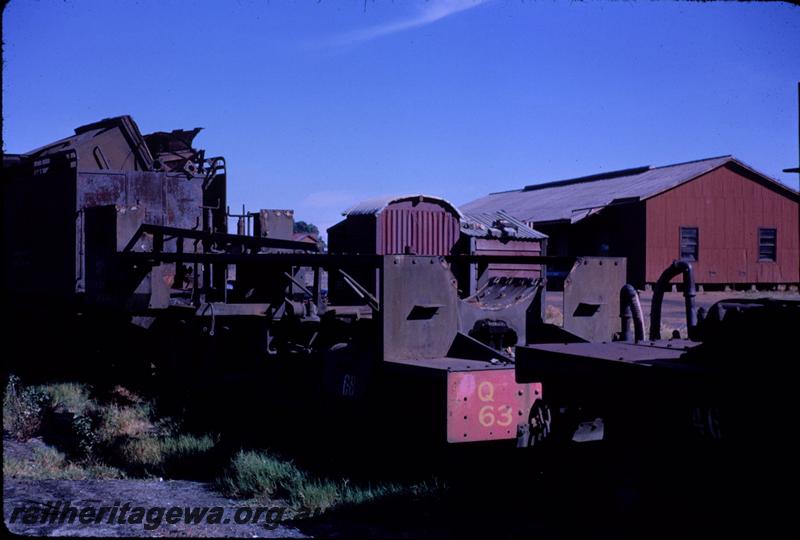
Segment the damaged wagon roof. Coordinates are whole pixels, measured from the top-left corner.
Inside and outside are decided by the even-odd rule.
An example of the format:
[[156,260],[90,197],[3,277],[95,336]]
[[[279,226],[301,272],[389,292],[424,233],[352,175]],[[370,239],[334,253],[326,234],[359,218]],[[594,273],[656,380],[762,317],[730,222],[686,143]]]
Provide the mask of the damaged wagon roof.
[[507,228],[506,224],[514,230],[514,237],[519,239],[528,240],[540,240],[547,239],[548,236],[534,229],[507,213],[502,211],[492,212],[464,213],[461,223],[461,232],[469,236],[487,238],[498,237],[502,237]]
[[[145,171],[162,170],[166,171],[183,170],[187,162],[202,161],[205,153],[192,147],[193,140],[202,128],[198,127],[190,130],[178,129],[168,132],[161,131],[143,135],[135,122],[129,114],[105,119],[78,127],[74,130],[74,134],[20,155],[15,161],[47,158],[64,153],[73,153],[81,170],[128,170]],[[194,174],[197,170],[190,168],[186,171]]]

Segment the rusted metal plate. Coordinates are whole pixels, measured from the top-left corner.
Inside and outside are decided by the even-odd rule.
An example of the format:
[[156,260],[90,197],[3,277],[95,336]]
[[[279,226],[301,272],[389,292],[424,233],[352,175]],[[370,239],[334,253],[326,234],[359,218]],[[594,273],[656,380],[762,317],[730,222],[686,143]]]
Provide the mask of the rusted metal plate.
[[253,235],[259,237],[266,237],[280,239],[293,240],[294,230],[294,211],[290,209],[261,209],[259,212],[251,214],[254,218],[253,226],[254,228]]
[[609,343],[563,343],[528,345],[516,349],[516,367],[519,381],[543,381],[548,384],[551,379],[583,380],[588,385],[595,386],[602,377],[618,376],[622,377],[633,369],[645,369],[665,363],[680,364],[682,355],[697,344],[692,342],[675,340],[675,342],[662,341],[633,344],[619,342]]
[[548,400],[553,403],[583,404],[601,402],[625,403],[638,399],[650,401],[660,397],[669,401],[684,397],[694,384],[692,380],[704,378],[697,376],[704,370],[703,366],[689,361],[685,355],[699,344],[693,342],[674,340],[634,344],[618,342],[612,343],[580,343],[527,345],[516,349],[517,381],[541,381],[548,389]]
[[512,439],[516,438],[518,424],[527,422],[530,409],[534,402],[542,397],[542,385],[538,383],[516,384],[514,369],[511,367],[506,369],[465,372],[449,372],[447,379],[447,442],[454,443]]
[[[76,271],[75,292],[85,292],[84,264],[85,250],[85,210],[100,206],[115,206],[132,209],[137,208],[144,210],[143,223],[197,230],[202,221],[203,189],[203,176],[189,176],[183,173],[144,172],[140,171],[116,171],[90,172],[82,171],[69,179],[76,183],[76,214],[75,221],[76,239],[75,243]],[[125,245],[137,229],[119,228],[118,244]],[[174,238],[166,241],[162,249],[166,252],[177,252],[177,244]],[[164,269],[168,279],[175,274],[174,265],[169,265],[171,269]]]
[[[386,363],[414,368],[421,368],[432,371],[453,372],[472,371],[476,372],[483,371],[504,370],[509,369],[508,364],[493,364],[489,361],[459,358],[449,356],[434,358],[407,358],[403,359],[387,360]],[[337,314],[339,309],[337,305]]]
[[625,363],[646,363],[652,361],[678,359],[685,352],[698,344],[687,340],[662,340],[654,342],[649,341],[636,344],[623,342],[601,343],[561,343],[529,345],[530,349],[539,351],[570,355],[576,357],[581,357]]
[[[203,178],[198,176],[188,176],[184,174],[177,174],[173,173],[154,178],[154,182],[163,184],[162,214],[160,223],[157,219],[149,223],[189,229],[199,229],[202,223],[203,187]],[[166,242],[165,251],[174,251],[174,242]]]
[[617,257],[578,257],[564,283],[564,293],[563,328],[569,332],[589,341],[610,341],[615,332],[619,330],[619,290],[626,282],[626,259]]
[[457,293],[455,281],[447,263],[439,257],[421,257],[399,255],[383,257],[381,304],[384,360],[399,360],[407,358],[434,358],[446,356],[458,329]]

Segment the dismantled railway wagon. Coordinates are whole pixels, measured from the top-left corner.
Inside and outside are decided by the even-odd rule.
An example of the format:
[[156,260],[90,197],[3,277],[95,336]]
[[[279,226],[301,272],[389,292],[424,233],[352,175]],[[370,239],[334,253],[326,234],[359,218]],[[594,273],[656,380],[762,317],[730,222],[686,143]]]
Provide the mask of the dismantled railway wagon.
[[[609,258],[558,260],[544,256],[546,237],[505,215],[464,216],[444,199],[419,194],[365,202],[345,213],[345,220],[330,230],[330,253],[319,253],[317,243],[288,240],[290,212],[241,214],[237,234],[229,234],[225,160],[191,146],[200,128],[142,135],[131,118],[123,115],[78,128],[73,136],[21,155],[4,155],[4,299],[16,315],[13,336],[33,358],[18,358],[15,369],[54,370],[73,375],[78,370],[136,369],[172,382],[164,389],[174,395],[195,382],[214,389],[238,377],[259,384],[259,395],[278,395],[284,407],[299,402],[306,411],[369,411],[437,444],[514,439],[531,424],[544,389],[537,381],[515,382],[514,347],[533,342],[610,340],[616,328],[620,287],[624,284],[624,260]],[[572,268],[565,293],[565,328],[544,324],[545,264],[557,262]],[[325,297],[320,285],[323,271],[330,276],[330,298]],[[252,228],[240,222],[247,217],[259,218]]]
[[[717,302],[708,311],[695,307],[695,283],[691,263],[678,259],[663,272],[655,287],[648,334],[645,338],[644,316],[635,291],[627,284],[620,292],[621,341],[614,342],[555,342],[520,345],[516,350],[517,382],[541,382],[547,390],[547,398],[540,404],[545,412],[545,435],[551,443],[582,442],[602,439],[618,447],[655,449],[666,454],[689,443],[726,447],[730,451],[752,450],[744,459],[762,458],[786,464],[782,439],[784,427],[793,421],[797,409],[791,388],[796,379],[793,359],[797,352],[796,330],[800,327],[800,301],[788,298],[734,298]],[[687,333],[686,340],[678,335],[666,340],[661,334],[661,312],[663,296],[673,278],[683,275]]]
[[[192,146],[199,129],[142,135],[128,116],[79,127],[73,136],[22,155],[3,155],[3,303],[11,317],[6,338],[14,354],[4,359],[7,369],[29,378],[52,375],[94,377],[104,382],[136,381],[159,395],[159,407],[176,406],[199,431],[225,432],[236,445],[256,442],[239,438],[265,434],[268,444],[306,448],[335,466],[348,460],[395,471],[431,463],[453,468],[466,483],[506,473],[497,463],[539,470],[540,464],[565,463],[588,448],[600,461],[599,471],[618,471],[638,462],[665,482],[651,483],[661,507],[746,513],[759,504],[781,508],[768,481],[789,476],[796,454],[788,428],[795,418],[793,359],[800,320],[800,302],[787,300],[724,300],[705,312],[695,309],[692,266],[676,260],[656,283],[648,331],[636,290],[626,282],[625,258],[546,256],[546,237],[503,212],[465,215],[443,198],[418,194],[367,200],[345,211],[343,220],[329,229],[330,252],[322,253],[317,241],[294,241],[292,211],[228,212],[226,162]],[[664,291],[682,273],[688,335],[662,339],[660,314]],[[547,265],[563,277],[563,325],[544,322]],[[537,446],[535,464],[524,451],[497,461],[496,448]],[[237,235],[226,232],[229,219],[238,218]]]
[[[106,375],[111,371],[145,379],[179,403],[193,393],[202,404],[248,397],[269,412],[268,422],[296,428],[300,419],[312,418],[337,434],[382,425],[368,436],[415,444],[424,441],[440,445],[506,440],[527,447],[545,440],[576,442],[604,439],[688,440],[700,433],[713,439],[746,431],[749,422],[759,424],[742,394],[764,396],[773,383],[749,375],[748,361],[766,342],[792,349],[791,328],[800,326],[796,301],[724,301],[705,314],[695,309],[692,265],[676,260],[656,286],[648,338],[636,289],[626,284],[625,259],[605,257],[558,258],[546,256],[546,237],[505,213],[464,214],[443,198],[417,194],[366,200],[345,211],[343,220],[329,229],[329,252],[321,253],[317,241],[292,241],[293,212],[282,209],[231,215],[226,202],[227,179],[225,161],[192,147],[199,128],[143,135],[130,117],[122,116],[78,128],[72,136],[22,155],[4,155],[3,300],[13,317],[8,334],[18,353],[8,363],[9,368],[35,375],[47,373]],[[684,274],[688,336],[662,341],[659,318],[664,290],[678,274]],[[544,323],[546,264],[564,269],[563,326]],[[230,218],[239,218],[236,235],[226,232]],[[321,286],[327,274],[329,294]]]

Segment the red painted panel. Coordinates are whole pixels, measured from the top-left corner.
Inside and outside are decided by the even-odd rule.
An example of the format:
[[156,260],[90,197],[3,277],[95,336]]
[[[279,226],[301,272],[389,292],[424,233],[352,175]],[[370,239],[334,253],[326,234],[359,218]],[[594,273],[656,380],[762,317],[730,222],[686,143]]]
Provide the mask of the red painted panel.
[[453,443],[509,439],[516,438],[517,424],[527,422],[530,409],[534,402],[542,397],[542,387],[540,383],[522,384],[515,383],[515,371],[513,367],[507,369],[466,372],[449,372],[447,380],[447,441]]
[[378,254],[403,254],[408,250],[416,255],[439,256],[449,255],[452,248],[458,239],[460,229],[458,218],[444,208],[435,204],[402,202],[390,206],[381,213],[377,222],[378,229],[376,233],[379,240]]
[[[696,225],[699,229],[700,247],[699,261],[693,263],[698,283],[797,283],[800,279],[800,249],[798,243],[800,216],[797,202],[748,178],[733,168],[725,166],[710,172],[690,182],[646,201],[647,229],[646,281],[655,282],[661,273],[679,254],[679,227]],[[758,227],[773,227],[778,229],[777,262],[758,262]]]

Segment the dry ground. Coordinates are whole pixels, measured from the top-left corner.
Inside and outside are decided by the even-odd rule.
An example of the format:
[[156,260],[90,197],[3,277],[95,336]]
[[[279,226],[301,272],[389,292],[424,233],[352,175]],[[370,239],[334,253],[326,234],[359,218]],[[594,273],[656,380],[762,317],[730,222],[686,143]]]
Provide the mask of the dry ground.
[[[226,507],[226,516],[233,515],[237,507],[248,506],[248,502],[222,497],[210,483],[175,480],[59,480],[38,480],[7,478],[3,480],[3,509],[5,526],[12,532],[20,535],[47,536],[80,536],[103,537],[131,536],[174,537],[198,536],[205,537],[305,537],[300,531],[288,525],[271,523],[269,528],[261,524],[237,524],[233,522],[218,524],[201,523],[197,524],[169,524],[164,522],[152,530],[145,529],[143,524],[108,524],[104,519],[101,523],[82,524],[78,521],[71,523],[45,523],[25,524],[19,517],[11,524],[12,511],[19,506],[26,506],[36,503],[46,504],[58,501],[68,501],[73,506],[112,506],[116,501],[146,508],[159,507]],[[35,451],[46,447],[38,437],[24,443],[7,439],[3,440],[4,457],[12,457],[19,460],[32,459]]]

